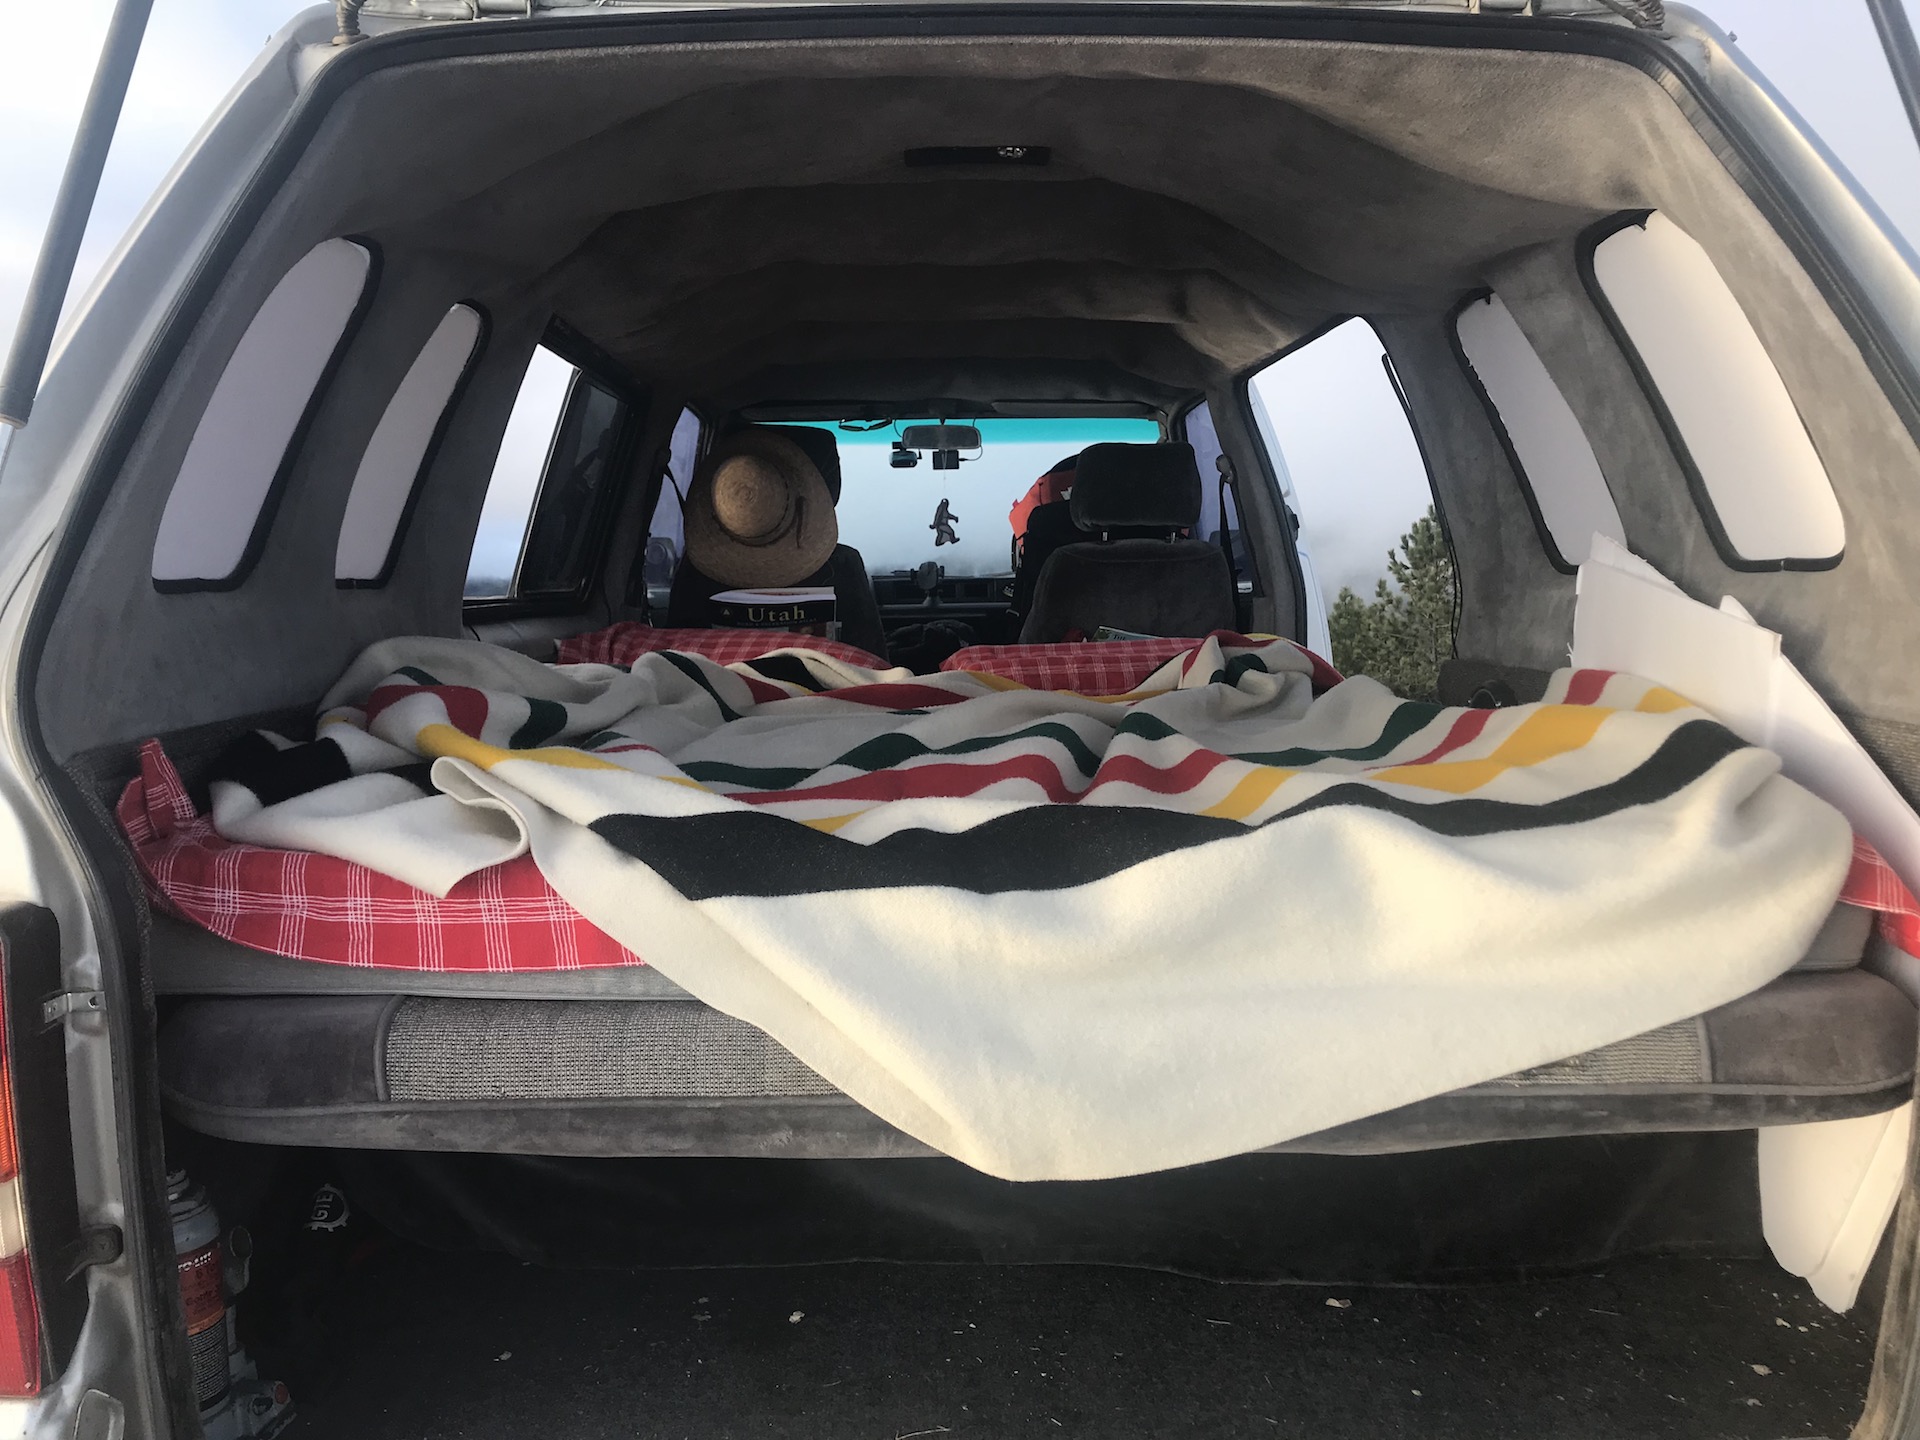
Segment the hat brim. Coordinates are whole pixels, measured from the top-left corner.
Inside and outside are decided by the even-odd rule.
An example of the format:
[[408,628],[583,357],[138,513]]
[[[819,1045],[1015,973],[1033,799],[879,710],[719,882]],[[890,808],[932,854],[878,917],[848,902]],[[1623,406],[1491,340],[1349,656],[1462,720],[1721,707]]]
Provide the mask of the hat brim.
[[[701,573],[726,585],[755,587],[793,585],[808,579],[828,563],[839,540],[832,496],[821,473],[799,444],[768,430],[746,430],[724,440],[703,460],[690,486],[683,515],[687,560]],[[752,456],[781,473],[799,505],[798,523],[778,540],[762,546],[743,542],[726,530],[713,509],[713,475],[724,462],[738,456]]]

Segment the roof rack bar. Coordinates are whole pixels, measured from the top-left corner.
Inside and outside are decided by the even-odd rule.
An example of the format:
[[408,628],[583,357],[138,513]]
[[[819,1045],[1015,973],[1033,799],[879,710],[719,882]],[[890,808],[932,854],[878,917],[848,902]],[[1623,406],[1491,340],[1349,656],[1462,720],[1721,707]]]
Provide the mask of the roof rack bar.
[[23,428],[30,417],[135,62],[141,48],[153,0],[118,0],[91,88],[86,101],[4,370],[0,370],[0,426]]
[[1866,0],[1872,15],[1911,126],[1920,140],[1920,49],[1902,0]]

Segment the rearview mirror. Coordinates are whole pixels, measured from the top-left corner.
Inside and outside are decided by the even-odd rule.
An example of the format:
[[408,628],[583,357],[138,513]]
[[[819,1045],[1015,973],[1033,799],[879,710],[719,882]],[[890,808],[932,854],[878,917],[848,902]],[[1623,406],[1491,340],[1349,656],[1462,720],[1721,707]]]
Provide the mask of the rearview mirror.
[[917,451],[948,451],[969,450],[983,448],[980,433],[976,426],[966,425],[935,424],[931,425],[912,425],[904,427],[899,444],[907,449]]

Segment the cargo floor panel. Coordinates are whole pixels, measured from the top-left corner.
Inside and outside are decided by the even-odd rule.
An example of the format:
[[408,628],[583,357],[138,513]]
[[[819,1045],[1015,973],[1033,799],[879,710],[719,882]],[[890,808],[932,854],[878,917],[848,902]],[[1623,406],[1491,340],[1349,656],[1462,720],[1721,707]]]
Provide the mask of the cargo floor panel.
[[1552,1438],[1844,1436],[1860,1410],[1873,1352],[1866,1318],[1832,1316],[1768,1261],[1644,1260],[1585,1276],[1448,1288],[1339,1288],[1224,1284],[1116,1267],[856,1264],[706,1270],[566,1271],[390,1244],[364,1256],[316,1317],[317,1342],[260,1358],[293,1386],[310,1439],[575,1437],[1223,1436]]

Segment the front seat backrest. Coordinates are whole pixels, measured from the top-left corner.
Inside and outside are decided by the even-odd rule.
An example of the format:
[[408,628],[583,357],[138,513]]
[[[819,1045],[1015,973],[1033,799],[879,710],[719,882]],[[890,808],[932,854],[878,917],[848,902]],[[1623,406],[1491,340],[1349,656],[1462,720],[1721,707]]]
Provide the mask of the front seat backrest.
[[1052,555],[1064,546],[1097,538],[1077,526],[1072,519],[1070,498],[1038,504],[1030,512],[1015,574],[1009,605],[1017,624],[1022,624],[1031,611],[1036,591],[1037,578]]
[[1021,643],[1052,643],[1076,634],[1091,636],[1100,626],[1158,636],[1200,636],[1236,625],[1234,585],[1225,556],[1216,546],[1185,536],[1199,523],[1202,491],[1194,450],[1186,443],[1150,445],[1102,444],[1083,450],[1069,508],[1073,523],[1096,539],[1061,547],[1046,561],[1036,580],[1033,607],[1021,631]]

